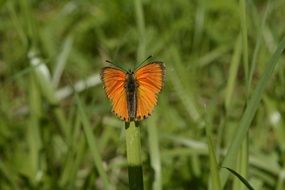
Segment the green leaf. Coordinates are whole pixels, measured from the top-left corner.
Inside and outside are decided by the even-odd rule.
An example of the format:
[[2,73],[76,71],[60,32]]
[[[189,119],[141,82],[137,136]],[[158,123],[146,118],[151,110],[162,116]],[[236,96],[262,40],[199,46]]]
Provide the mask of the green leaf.
[[250,190],[255,190],[245,178],[238,173],[232,169],[227,167],[222,167],[228,169],[230,172],[240,179],[241,182]]

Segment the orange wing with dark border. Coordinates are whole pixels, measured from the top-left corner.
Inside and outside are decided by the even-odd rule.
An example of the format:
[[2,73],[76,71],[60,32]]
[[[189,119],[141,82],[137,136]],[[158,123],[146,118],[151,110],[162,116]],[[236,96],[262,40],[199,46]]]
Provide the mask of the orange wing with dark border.
[[108,98],[111,100],[112,104],[112,111],[121,119],[125,121],[129,121],[129,117],[128,113],[127,102],[126,92],[124,87],[126,80],[126,73],[123,71],[117,68],[111,67],[104,67],[100,73],[102,82],[103,82],[104,88]]
[[137,88],[137,107],[136,116],[135,120],[138,121],[142,120],[148,117],[151,113],[157,103],[157,97],[159,93],[162,89],[164,84],[165,72],[165,67],[163,63],[161,62],[151,62],[142,67],[138,68],[135,72],[135,78],[137,82],[138,87]]

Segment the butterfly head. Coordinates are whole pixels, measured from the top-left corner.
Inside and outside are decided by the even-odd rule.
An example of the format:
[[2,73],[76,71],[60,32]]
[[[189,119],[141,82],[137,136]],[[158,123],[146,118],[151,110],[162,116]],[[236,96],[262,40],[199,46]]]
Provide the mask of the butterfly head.
[[134,74],[134,70],[133,72],[130,68],[127,72],[127,74],[133,75]]

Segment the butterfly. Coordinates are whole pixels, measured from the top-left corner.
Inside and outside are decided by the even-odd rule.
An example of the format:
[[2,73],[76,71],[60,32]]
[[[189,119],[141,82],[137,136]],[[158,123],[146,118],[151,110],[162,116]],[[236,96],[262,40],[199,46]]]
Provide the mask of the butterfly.
[[165,67],[163,62],[158,61],[154,61],[134,69],[134,71],[130,70],[126,71],[121,68],[117,67],[109,66],[102,69],[100,74],[101,78],[107,97],[111,101],[112,105],[112,111],[122,120],[127,122],[134,121],[140,121],[150,116],[152,111],[157,103],[158,95],[162,89],[164,84],[165,72]]

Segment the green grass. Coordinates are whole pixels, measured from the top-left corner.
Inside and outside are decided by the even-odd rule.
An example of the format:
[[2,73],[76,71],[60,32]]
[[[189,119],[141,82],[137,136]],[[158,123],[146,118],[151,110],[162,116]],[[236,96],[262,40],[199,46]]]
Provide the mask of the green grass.
[[266,1],[242,0],[238,1],[218,0],[189,1],[183,0],[173,1],[125,0],[119,1],[27,1],[0,1],[1,22],[0,27],[0,189],[128,189],[128,166],[124,123],[116,118],[111,112],[110,103],[105,96],[98,74],[101,68],[106,66],[105,59],[110,60],[125,68],[132,68],[151,54],[154,60],[164,61],[166,67],[166,81],[157,106],[151,117],[141,123],[140,130],[144,185],[145,189],[197,189],[247,189],[242,180],[246,180],[254,189],[269,190],[273,189],[280,190],[285,189],[284,171],[285,159],[285,69],[284,61],[285,33],[284,15],[285,5],[284,0]]

